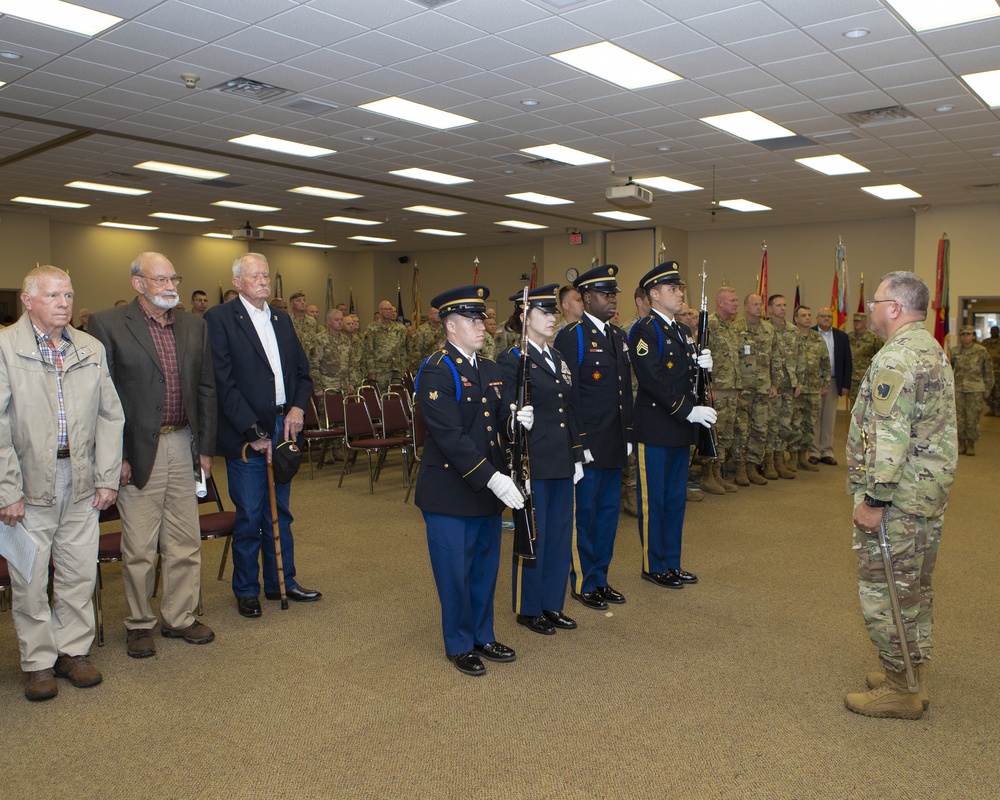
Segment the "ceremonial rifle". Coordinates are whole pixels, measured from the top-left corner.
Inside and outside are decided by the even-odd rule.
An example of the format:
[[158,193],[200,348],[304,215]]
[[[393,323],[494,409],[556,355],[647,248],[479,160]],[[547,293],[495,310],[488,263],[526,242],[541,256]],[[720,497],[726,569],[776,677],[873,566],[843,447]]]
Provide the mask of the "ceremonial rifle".
[[527,490],[531,480],[528,432],[516,419],[516,412],[531,403],[531,385],[527,330],[528,300],[528,287],[524,287],[522,302],[523,318],[517,381],[516,406],[512,421],[513,434],[511,468],[511,477],[517,488],[524,498],[524,506],[520,509],[512,509],[514,524],[513,554],[524,559],[536,559],[537,529],[532,497]]
[[[703,261],[703,267],[700,276],[702,280],[701,297],[701,302],[698,325],[698,337],[697,352],[709,348],[709,335],[706,288],[707,272],[707,261]],[[694,390],[696,405],[713,406],[711,394],[711,372],[700,367],[696,371]],[[717,436],[714,426],[708,428],[699,425],[699,433],[698,450],[701,458],[714,459],[719,458],[718,451]]]

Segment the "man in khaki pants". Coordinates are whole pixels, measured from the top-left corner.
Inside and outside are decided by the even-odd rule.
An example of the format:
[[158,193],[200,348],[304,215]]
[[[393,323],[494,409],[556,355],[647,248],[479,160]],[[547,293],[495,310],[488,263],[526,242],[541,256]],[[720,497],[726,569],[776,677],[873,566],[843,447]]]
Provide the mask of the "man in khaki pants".
[[[89,334],[71,328],[73,288],[68,274],[57,267],[41,266],[27,273],[20,298],[26,311],[15,324],[0,332],[0,520],[9,526],[21,522],[38,549],[30,576],[11,565],[13,618],[19,641],[22,668],[26,674],[25,694],[28,700],[45,700],[57,696],[56,674],[80,688],[100,684],[103,675],[89,661],[88,655],[96,629],[92,601],[95,585],[99,530],[97,513],[115,503],[120,471],[124,413],[110,376],[103,346]],[[50,558],[55,567],[51,608],[47,592]]]

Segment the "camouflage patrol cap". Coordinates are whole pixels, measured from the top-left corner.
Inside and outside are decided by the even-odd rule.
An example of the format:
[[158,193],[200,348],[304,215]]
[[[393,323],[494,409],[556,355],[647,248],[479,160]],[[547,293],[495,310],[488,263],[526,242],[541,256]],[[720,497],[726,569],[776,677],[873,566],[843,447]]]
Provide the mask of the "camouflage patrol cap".
[[975,334],[975,329],[973,326],[965,325],[960,328],[960,334]]
[[867,314],[858,312],[853,315],[854,321],[867,321]]

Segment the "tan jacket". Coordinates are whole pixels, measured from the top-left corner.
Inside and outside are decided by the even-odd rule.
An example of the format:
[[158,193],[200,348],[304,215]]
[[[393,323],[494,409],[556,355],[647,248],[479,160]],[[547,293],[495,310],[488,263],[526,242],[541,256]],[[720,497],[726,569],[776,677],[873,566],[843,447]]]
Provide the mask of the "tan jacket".
[[[51,506],[56,503],[55,490],[58,414],[57,382],[54,369],[43,361],[28,314],[24,313],[16,324],[0,331],[0,508],[22,500],[28,505]],[[88,333],[66,328],[73,344],[64,355],[63,390],[72,468],[73,501],[78,502],[93,495],[97,488],[119,490],[124,412],[110,376],[103,345]]]

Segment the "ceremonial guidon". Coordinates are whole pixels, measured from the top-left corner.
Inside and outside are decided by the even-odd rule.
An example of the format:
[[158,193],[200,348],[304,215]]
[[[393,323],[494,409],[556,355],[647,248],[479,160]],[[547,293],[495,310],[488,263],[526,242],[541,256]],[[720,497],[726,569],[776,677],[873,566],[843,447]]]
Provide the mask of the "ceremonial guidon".
[[[529,435],[530,491],[533,502],[538,540],[534,559],[526,559],[514,554],[512,568],[512,603],[517,622],[535,632],[548,635],[554,634],[557,628],[572,629],[577,627],[574,621],[562,613],[570,567],[573,520],[574,481],[583,478],[583,450],[574,411],[570,368],[559,352],[546,343],[553,333],[557,313],[556,284],[550,284],[528,292],[526,314],[521,292],[509,298],[515,302],[521,329],[527,328],[526,344],[534,422]],[[517,345],[503,352],[498,359],[508,385],[516,385],[519,365],[525,355]]]
[[[446,654],[460,672],[477,676],[486,672],[480,657],[499,662],[515,660],[515,652],[494,639],[494,595],[499,564],[502,508],[506,505],[523,508],[523,498],[507,473],[504,437],[512,413],[513,399],[500,367],[494,361],[476,356],[484,337],[485,300],[490,294],[485,286],[468,286],[448,291],[434,298],[432,305],[438,309],[446,332],[445,346],[425,359],[416,381],[417,401],[425,419],[427,431],[414,498],[425,519],[430,560],[442,608],[442,624]],[[520,411],[530,428],[531,408]]]
[[709,426],[717,420],[714,408],[696,405],[695,380],[698,366],[711,370],[711,356],[707,349],[698,355],[690,329],[673,318],[682,306],[684,282],[680,279],[677,262],[669,261],[660,264],[641,278],[640,285],[650,295],[651,313],[634,326],[630,336],[633,354],[633,367],[638,383],[634,416],[638,473],[637,488],[638,524],[643,558],[642,577],[661,586],[678,589],[697,581],[696,576],[681,569],[681,538],[686,502],[687,475],[690,446],[697,442],[697,423]]
[[592,269],[578,277],[574,285],[580,292],[584,308],[584,317],[560,330],[555,340],[556,347],[568,364],[572,383],[571,392],[585,455],[584,477],[576,486],[576,509],[570,581],[572,596],[588,608],[606,609],[608,603],[625,603],[625,598],[608,585],[608,570],[612,558],[620,505],[622,472],[631,451],[632,399],[629,346],[621,331],[609,322],[617,310],[617,265],[606,265]]

